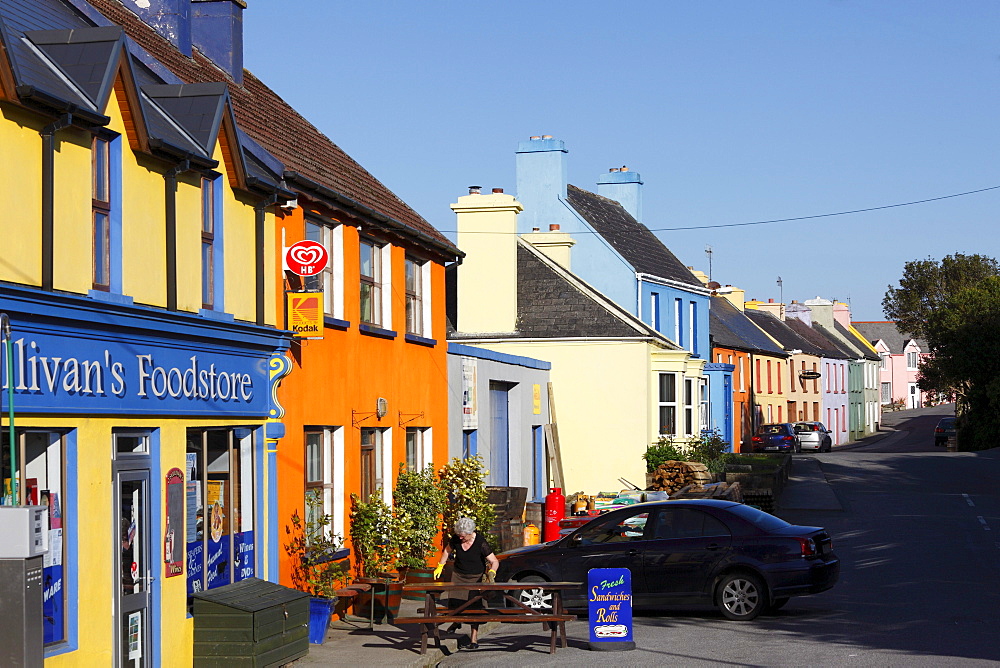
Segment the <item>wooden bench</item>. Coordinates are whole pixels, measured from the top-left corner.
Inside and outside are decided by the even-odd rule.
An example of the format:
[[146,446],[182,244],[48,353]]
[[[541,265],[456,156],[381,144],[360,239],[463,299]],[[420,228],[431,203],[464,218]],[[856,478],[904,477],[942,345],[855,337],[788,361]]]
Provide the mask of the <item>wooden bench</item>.
[[[478,624],[491,622],[508,623],[541,623],[550,633],[550,653],[555,653],[557,637],[561,636],[564,649],[568,645],[564,623],[577,619],[576,615],[566,613],[561,603],[561,591],[580,587],[581,583],[558,582],[506,583],[437,583],[404,585],[404,591],[425,592],[425,605],[419,616],[397,618],[394,623],[398,625],[407,624],[419,625],[421,633],[420,654],[426,654],[428,635],[433,632],[437,649],[441,647],[439,625],[444,624]],[[552,609],[536,610],[526,605],[512,595],[521,591],[539,589],[552,592]],[[438,604],[435,597],[448,592],[469,592],[469,599],[454,607],[444,607]],[[486,599],[492,593],[499,593],[509,607],[486,607]]]

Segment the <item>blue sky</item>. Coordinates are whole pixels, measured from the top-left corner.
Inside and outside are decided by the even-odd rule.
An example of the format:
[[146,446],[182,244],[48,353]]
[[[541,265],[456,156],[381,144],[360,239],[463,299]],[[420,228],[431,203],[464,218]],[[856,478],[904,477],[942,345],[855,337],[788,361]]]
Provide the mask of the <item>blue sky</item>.
[[963,0],[630,1],[540,0],[526,2],[252,0],[245,14],[245,65],[441,231],[455,230],[449,205],[472,184],[514,192],[514,150],[529,135],[550,134],[567,142],[570,183],[595,191],[598,176],[623,164],[643,175],[645,221],[684,263],[708,272],[707,246],[713,247],[712,278],[747,289],[747,298],[803,300],[819,296],[850,301],[855,320],[883,319],[880,302],[888,284],[898,281],[905,261],[962,252],[1000,257],[1000,190],[859,214],[717,229],[667,230],[807,216],[890,205],[1000,186],[1000,3]]

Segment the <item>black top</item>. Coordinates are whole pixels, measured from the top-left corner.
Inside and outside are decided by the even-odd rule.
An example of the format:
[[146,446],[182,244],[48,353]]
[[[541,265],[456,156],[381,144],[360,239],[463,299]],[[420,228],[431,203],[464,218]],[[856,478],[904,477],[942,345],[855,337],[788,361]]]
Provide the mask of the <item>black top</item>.
[[481,574],[486,571],[486,557],[494,552],[482,535],[477,533],[472,545],[465,551],[461,545],[461,538],[456,535],[452,536],[449,546],[454,559],[454,570],[460,573],[468,575]]

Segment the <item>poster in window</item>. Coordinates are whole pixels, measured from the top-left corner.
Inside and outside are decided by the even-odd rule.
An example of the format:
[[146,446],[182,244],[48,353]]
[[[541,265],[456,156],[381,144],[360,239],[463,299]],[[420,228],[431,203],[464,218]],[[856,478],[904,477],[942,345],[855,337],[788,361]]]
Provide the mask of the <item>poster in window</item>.
[[478,429],[477,373],[477,362],[476,358],[462,357],[462,405],[463,411],[462,415],[463,423],[462,428],[465,430]]
[[168,471],[165,478],[166,498],[165,527],[163,547],[166,577],[171,577],[183,574],[182,533],[181,529],[184,525],[184,475],[180,468],[173,468]]

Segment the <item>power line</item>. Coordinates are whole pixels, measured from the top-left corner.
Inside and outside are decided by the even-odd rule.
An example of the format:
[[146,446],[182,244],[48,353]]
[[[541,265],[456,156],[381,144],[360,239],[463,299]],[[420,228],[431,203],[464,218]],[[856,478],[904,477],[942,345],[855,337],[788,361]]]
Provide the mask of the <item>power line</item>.
[[[886,205],[820,214],[736,223],[660,228],[648,228],[650,232],[725,228],[779,223],[809,220],[862,213],[909,206],[971,195],[994,190],[1000,189],[1000,185],[936,197]],[[597,234],[591,230],[578,230],[572,234]],[[500,233],[483,231],[481,232],[472,231],[463,233],[479,234],[502,234]],[[458,233],[458,230],[438,230],[444,233]]]

